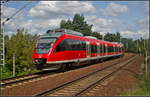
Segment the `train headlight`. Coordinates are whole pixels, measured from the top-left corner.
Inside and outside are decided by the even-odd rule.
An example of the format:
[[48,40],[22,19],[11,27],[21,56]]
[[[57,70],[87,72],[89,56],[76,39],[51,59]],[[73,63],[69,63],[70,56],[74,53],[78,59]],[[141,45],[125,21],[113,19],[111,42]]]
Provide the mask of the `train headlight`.
[[38,63],[38,59],[35,59],[35,62]]
[[38,64],[45,64],[46,63],[46,59],[41,58],[43,59],[38,58],[40,59],[35,59],[35,63]]

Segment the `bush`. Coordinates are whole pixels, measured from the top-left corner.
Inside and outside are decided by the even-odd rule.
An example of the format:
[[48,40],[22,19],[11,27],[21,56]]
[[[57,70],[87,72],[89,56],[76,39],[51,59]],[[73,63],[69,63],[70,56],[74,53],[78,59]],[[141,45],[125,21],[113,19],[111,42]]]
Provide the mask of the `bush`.
[[144,73],[141,75],[140,74],[138,78],[140,79],[140,82],[137,88],[133,89],[129,91],[127,91],[122,94],[122,96],[149,96],[149,86],[148,82],[149,82],[148,74]]
[[1,79],[12,77],[12,72],[10,71],[9,70],[6,66],[2,66],[4,67],[0,67],[1,71],[0,78]]

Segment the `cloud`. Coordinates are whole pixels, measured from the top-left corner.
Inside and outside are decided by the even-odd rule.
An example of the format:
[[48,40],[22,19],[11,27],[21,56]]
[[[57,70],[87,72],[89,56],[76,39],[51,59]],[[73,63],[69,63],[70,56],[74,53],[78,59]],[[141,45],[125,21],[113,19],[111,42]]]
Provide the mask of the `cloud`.
[[[6,18],[4,19],[9,18],[13,15],[18,11],[18,9],[10,7],[9,7],[2,5],[1,8],[2,8],[1,11],[2,13],[1,18]],[[21,17],[19,19],[23,19],[24,15],[24,14],[21,10],[18,14],[17,12],[17,15],[13,16],[13,19],[18,19],[18,17]]]
[[142,19],[138,21],[139,28],[143,30],[149,30],[149,17]]
[[142,37],[144,38],[148,38],[149,36],[149,19],[147,18],[140,20],[139,21],[137,25],[139,25],[139,29],[134,31],[127,29],[129,28],[123,27],[126,25],[130,25],[125,22],[117,19],[109,19],[101,18],[94,16],[85,16],[86,21],[87,20],[89,24],[93,24],[93,28],[92,30],[100,33],[101,34],[105,35],[107,32],[112,33],[120,32],[121,36],[125,37],[126,38],[138,39]]
[[9,31],[8,35],[9,34],[15,33],[18,28],[24,28],[28,30],[28,33],[33,34],[44,34],[48,29],[57,28],[59,27],[60,21],[63,19],[54,19],[42,20],[38,19],[40,20],[29,20],[19,21],[15,20],[12,22],[10,22],[4,27],[8,28],[6,29],[8,33]]
[[149,38],[149,32],[143,31],[144,30],[140,30],[136,32],[130,31],[122,31],[120,32],[121,36],[125,37],[126,38],[131,38],[135,40],[141,38],[141,37],[144,38]]
[[[22,24],[21,24],[24,20],[25,22],[25,16],[23,11],[20,11],[18,14],[14,15],[14,12],[15,14],[18,10],[18,9],[10,7],[9,7],[2,5],[1,8],[2,8],[1,11],[2,12],[1,19],[1,23],[5,22],[4,29],[5,33],[9,35],[10,35],[15,32],[16,32],[16,30],[20,27],[21,27]],[[7,22],[6,19],[8,18],[10,18]],[[12,17],[10,16],[15,15]]]
[[[144,16],[149,16],[149,1],[143,1],[143,4],[142,5],[144,6],[143,9],[144,11],[142,12],[146,15]],[[139,4],[141,5],[141,3]]]
[[[18,14],[13,18],[7,22],[6,23],[4,27],[5,27],[4,29],[6,34],[9,35],[16,33],[17,29],[22,28],[24,28],[28,30],[28,33],[35,34],[42,34],[46,32],[46,30],[54,28],[58,28],[61,20],[66,18],[61,18],[51,19],[53,18],[47,19],[38,19],[40,18],[28,19],[29,18],[25,17],[25,13],[24,12],[20,12],[20,14]],[[9,17],[17,11],[17,9],[15,8],[3,6],[2,8],[5,8],[2,11],[3,15],[1,15],[5,17],[6,18],[1,17],[2,20],[4,20]]]
[[122,5],[113,3],[110,3],[106,8],[102,9],[101,10],[102,14],[108,16],[116,16],[124,13],[128,11],[128,7],[126,5]]
[[106,34],[108,32],[112,32],[113,29],[116,28],[117,25],[120,25],[121,21],[120,21],[116,19],[112,19],[114,20],[110,19],[101,18],[94,16],[87,16],[85,17],[89,24],[93,24],[93,29],[91,30],[99,32],[102,34]]
[[61,17],[71,16],[75,14],[76,13],[91,13],[96,12],[96,8],[89,2],[85,2],[73,1],[40,1],[35,7],[31,8],[29,12],[29,16],[41,18],[61,18],[59,17],[63,18]]
[[[102,18],[92,14],[92,12],[96,11],[95,7],[90,3],[89,2],[69,1],[40,1],[40,2],[30,9],[28,13],[29,14],[28,16],[30,17],[24,17],[26,16],[24,12],[22,12],[16,15],[15,18],[14,18],[5,25],[5,30],[6,34],[10,34],[15,33],[18,28],[24,28],[28,30],[28,33],[35,34],[43,34],[49,29],[58,28],[61,20],[68,20],[69,18],[72,20],[74,13],[89,13],[85,15],[85,20],[86,20],[88,24],[93,24],[93,26],[92,30],[98,32],[102,33],[100,34],[105,34],[108,32],[112,33],[116,33],[116,31],[119,31],[123,37],[136,39],[141,37],[145,37],[145,38],[149,36],[149,17],[141,19],[138,22],[131,24],[137,26],[138,29],[136,29],[137,31],[129,29],[127,27],[135,29],[133,28],[135,27],[131,27],[129,22],[128,21],[111,18]],[[4,13],[5,17],[9,17],[19,9],[3,6],[5,9]],[[119,15],[119,12],[116,12],[112,11],[113,15]],[[104,9],[106,9],[111,5],[115,3],[111,3]],[[123,6],[125,5],[121,5],[119,6]],[[109,10],[113,10],[115,9],[111,9]],[[124,11],[120,12],[120,14]]]

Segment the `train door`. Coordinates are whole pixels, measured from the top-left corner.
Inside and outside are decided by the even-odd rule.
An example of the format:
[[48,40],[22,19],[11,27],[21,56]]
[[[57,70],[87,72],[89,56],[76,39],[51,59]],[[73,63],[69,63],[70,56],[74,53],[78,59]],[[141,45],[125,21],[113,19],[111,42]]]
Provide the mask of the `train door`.
[[97,43],[97,56],[100,56],[100,45],[101,44]]
[[102,53],[101,51],[102,55],[103,56],[104,56],[104,52],[105,54],[104,49],[104,44],[100,45],[102,46]]
[[86,56],[87,58],[91,56],[91,51],[90,42],[86,42]]
[[105,52],[106,54],[104,55],[108,55],[108,47],[107,46],[109,45],[105,44]]
[[115,45],[113,45],[114,53],[115,56]]

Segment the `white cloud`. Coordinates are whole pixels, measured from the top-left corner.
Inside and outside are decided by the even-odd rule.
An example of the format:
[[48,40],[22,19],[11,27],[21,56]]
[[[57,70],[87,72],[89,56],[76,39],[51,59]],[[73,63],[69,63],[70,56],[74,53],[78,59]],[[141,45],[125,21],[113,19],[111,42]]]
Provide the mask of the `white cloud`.
[[[21,12],[20,14],[15,16],[16,19],[13,19],[5,25],[5,28],[6,34],[10,34],[15,33],[18,28],[24,28],[28,30],[28,33],[35,34],[41,34],[45,33],[48,29],[57,28],[58,28],[61,20],[64,19],[66,20],[70,18],[71,20],[74,13],[90,13],[96,11],[96,10],[91,3],[87,2],[71,1],[72,2],[62,1],[42,1],[29,10],[29,17],[31,16],[33,19],[25,17],[25,13]],[[141,20],[137,23],[138,31],[132,31],[126,28],[125,26],[129,24],[128,23],[126,24],[123,23],[123,21],[116,19],[110,19],[102,18],[92,15],[94,16],[85,16],[85,18],[88,23],[89,24],[93,24],[93,29],[91,30],[99,32],[102,34],[104,34],[108,32],[113,33],[119,29],[119,31],[123,37],[132,38],[136,39],[142,37],[148,37],[149,35],[149,17]],[[9,7],[5,7],[4,5],[5,10],[4,15],[5,13],[5,17],[10,17],[13,13],[17,11],[17,9]],[[117,14],[124,12],[117,12],[113,11],[113,14],[111,13],[113,15],[119,15]],[[48,5],[48,6],[45,5],[49,4]],[[121,28],[125,27],[124,28],[124,29]]]
[[142,1],[144,2],[143,7],[144,5],[144,14],[147,16],[149,16],[149,1]]
[[128,11],[128,7],[126,5],[122,5],[113,3],[110,3],[106,8],[102,9],[101,10],[102,14],[108,16],[115,16],[119,15]]
[[140,29],[145,30],[149,30],[149,17],[139,20],[138,24]]
[[114,28],[122,22],[116,19],[113,20],[111,19],[99,18],[95,16],[87,16],[85,17],[89,24],[93,24],[93,29],[91,30],[99,32],[102,34],[107,34],[105,33],[110,32],[111,33]]
[[9,16],[15,13],[14,12],[18,11],[14,8],[8,7],[2,5],[1,9],[2,8],[1,12],[2,10],[2,16],[5,18],[11,17]]
[[131,38],[135,40],[141,38],[141,37],[144,38],[149,38],[149,32],[143,31],[144,30],[140,30],[136,32],[130,31],[122,31],[120,32],[121,36],[125,37],[126,38]]
[[72,1],[71,1],[40,1],[35,7],[31,8],[29,12],[29,16],[41,18],[60,18],[65,17],[69,15],[70,16],[74,15],[76,13],[92,13],[96,11],[96,8],[89,2]]
[[46,20],[32,20],[20,21],[14,20],[16,21],[10,22],[8,23],[5,28],[6,28],[7,32],[10,32],[7,34],[10,34],[15,33],[18,28],[24,28],[28,30],[28,33],[35,34],[42,34],[46,32],[46,30],[54,28],[58,28],[60,23],[61,19],[50,19]]
[[[6,34],[10,35],[16,33],[17,29],[22,28],[24,28],[28,30],[28,33],[35,34],[40,34],[45,33],[45,31],[52,28],[56,28],[59,27],[60,22],[62,19],[66,19],[65,18],[47,19],[37,19],[39,18],[35,19],[37,18],[33,19],[28,19],[26,18],[24,13],[22,11],[21,13],[16,15],[15,18],[13,18],[7,22],[6,23],[4,27],[5,33]],[[2,10],[2,12],[5,17],[5,18],[0,17],[2,18],[0,19],[5,19],[9,17],[17,11],[17,9],[9,7],[4,6],[1,8],[5,8],[6,9]]]
[[[148,20],[149,22],[148,18],[140,20],[138,25],[140,26],[138,30],[136,31],[127,30],[129,29],[127,28],[122,29],[123,27],[122,28],[123,24],[125,27],[125,23],[123,21],[115,19],[111,19],[99,18],[95,16],[86,16],[85,18],[88,22],[89,24],[93,24],[93,31],[101,32],[99,33],[104,35],[108,32],[111,33],[115,33],[117,32],[113,32],[118,30],[122,36],[126,38],[139,39],[140,37],[147,38],[149,37],[149,25]],[[128,25],[127,23],[126,25]]]
[[[4,19],[9,18],[13,15],[18,11],[18,9],[10,7],[9,7],[2,5],[1,8],[2,8],[1,11],[2,13],[1,18],[6,18]],[[23,19],[21,18],[24,17],[24,14],[21,10],[18,14],[17,12],[17,15],[13,16],[13,19],[18,19],[17,17],[21,17],[19,19]]]

